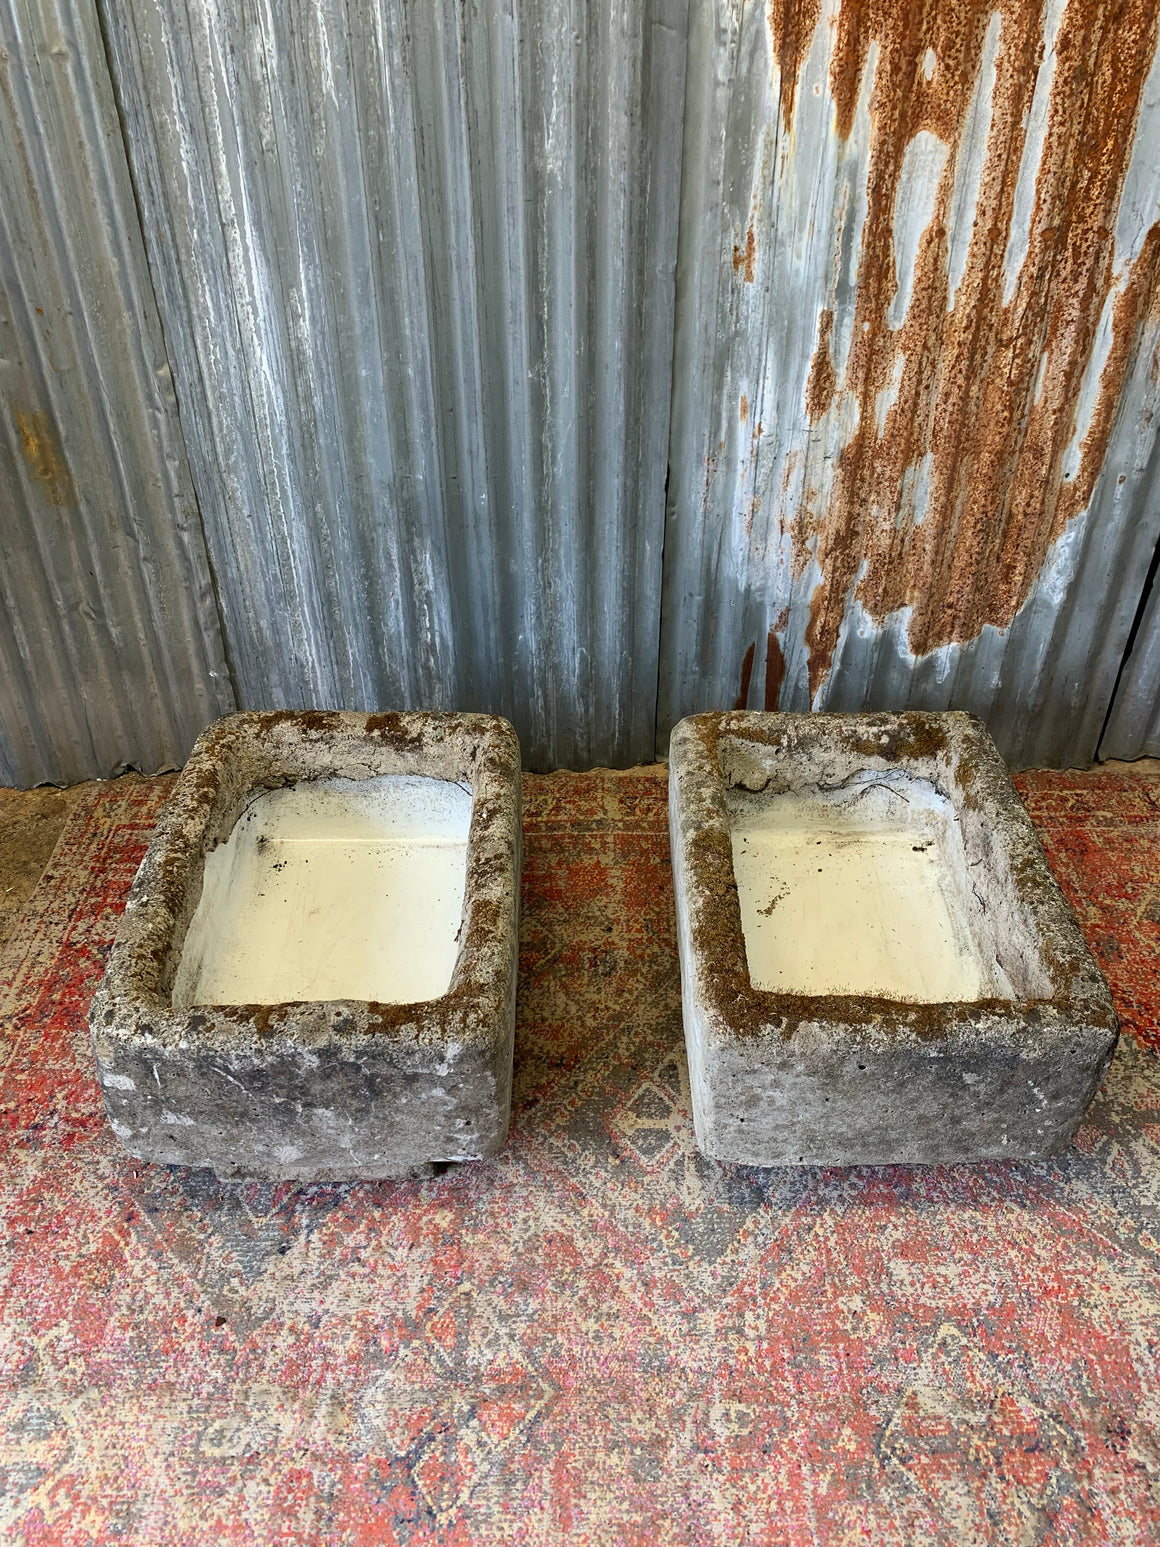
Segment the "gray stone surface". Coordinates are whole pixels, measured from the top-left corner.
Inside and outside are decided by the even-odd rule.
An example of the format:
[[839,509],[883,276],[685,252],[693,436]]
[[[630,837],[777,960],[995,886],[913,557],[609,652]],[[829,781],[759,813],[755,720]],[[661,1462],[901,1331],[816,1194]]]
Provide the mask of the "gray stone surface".
[[[723,712],[686,718],[673,730],[670,759],[670,815],[685,1030],[698,1144],[712,1158],[754,1165],[936,1163],[1052,1155],[1067,1146],[1114,1053],[1118,1025],[1109,992],[1048,864],[999,754],[979,720],[964,714],[805,715]],[[914,775],[950,800],[969,869],[976,945],[992,957],[1015,995],[968,1002],[916,1003],[885,996],[779,994],[751,986],[731,844],[728,790],[831,790],[867,770]]]
[[[319,1181],[421,1175],[434,1163],[493,1155],[505,1140],[509,1119],[517,961],[520,852],[520,762],[518,741],[509,723],[491,715],[278,712],[236,714],[216,722],[196,743],[136,878],[90,1017],[97,1066],[112,1127],[131,1154],[150,1161],[212,1167],[219,1177]],[[450,988],[440,999],[408,1005],[351,1001],[174,1008],[170,994],[184,938],[200,894],[205,854],[227,837],[252,792],[316,778],[364,779],[384,774],[413,774],[469,782],[473,791],[462,943]]]

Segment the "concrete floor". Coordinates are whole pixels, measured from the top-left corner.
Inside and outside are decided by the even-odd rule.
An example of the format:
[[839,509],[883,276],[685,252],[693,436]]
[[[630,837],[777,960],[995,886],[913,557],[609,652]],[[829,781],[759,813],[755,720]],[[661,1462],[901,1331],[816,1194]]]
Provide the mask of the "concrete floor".
[[[23,790],[0,787],[0,950],[6,943],[52,854],[63,827],[75,805],[98,780],[62,789],[51,787]],[[1096,779],[1103,773],[1117,773],[1131,766],[1134,772],[1160,780],[1160,759],[1143,759],[1131,764],[1109,762],[1090,769],[1087,776]],[[137,774],[126,774],[126,778],[135,779]]]

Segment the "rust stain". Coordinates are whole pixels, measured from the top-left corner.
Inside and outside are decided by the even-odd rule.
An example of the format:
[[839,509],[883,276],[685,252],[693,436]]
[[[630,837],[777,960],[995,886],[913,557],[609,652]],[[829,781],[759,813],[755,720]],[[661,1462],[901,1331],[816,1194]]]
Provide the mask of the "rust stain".
[[[821,313],[805,403],[812,423],[829,411],[839,390],[855,399],[857,428],[839,456],[831,494],[823,508],[808,479],[792,524],[795,575],[816,557],[824,579],[811,598],[807,636],[811,696],[828,675],[845,609],[854,594],[876,622],[909,605],[909,644],[915,654],[976,637],[985,624],[1007,628],[1029,592],[1053,543],[1088,502],[1107,448],[1117,403],[1160,278],[1160,224],[1149,233],[1114,308],[1114,335],[1075,478],[1063,477],[1080,391],[1112,280],[1113,236],[1145,81],[1157,46],[1158,10],[1153,0],[1071,0],[1062,17],[1026,253],[1014,294],[1005,306],[1005,260],[1027,123],[1043,48],[1041,2],[1013,0],[1002,6],[991,121],[966,265],[949,309],[948,254],[956,159],[966,131],[994,0],[844,1],[838,16],[830,79],[839,134],[849,137],[870,48],[876,46],[868,196],[849,356],[841,382],[834,379],[831,313]],[[921,130],[936,135],[949,149],[931,220],[919,242],[909,309],[897,330],[886,321],[896,288],[893,216],[906,148]],[[783,0],[768,15],[782,72],[781,107],[784,120],[818,12],[814,0]],[[929,469],[927,514],[916,524],[909,493],[924,458]],[[897,384],[895,407],[878,438],[876,402]],[[929,48],[939,61],[930,81],[921,66]]]
[[821,0],[770,0],[767,15],[774,55],[778,63],[781,119],[786,134],[791,133],[800,71],[809,50],[821,11]]
[[755,643],[751,643],[748,648],[744,657],[741,669],[740,690],[738,698],[734,706],[734,710],[744,710],[748,704],[755,653]]
[[1148,233],[1126,283],[1117,297],[1113,308],[1112,345],[1102,371],[1098,398],[1082,447],[1082,458],[1078,476],[1065,485],[1060,502],[1066,520],[1079,513],[1089,502],[1110,441],[1121,388],[1131,367],[1131,357],[1145,319],[1155,312],[1160,301],[1160,221]]
[[771,628],[768,633],[766,655],[766,664],[764,688],[764,707],[766,711],[776,711],[779,706],[781,686],[784,679],[786,664],[783,651],[775,629]]
[[743,393],[740,400],[740,420],[743,424],[747,421],[749,408],[748,397],[746,393]]
[[754,228],[751,220],[747,231],[744,248],[734,244],[733,251],[733,267],[735,273],[741,272],[746,283],[753,283],[755,276],[755,256],[756,248]]
[[[828,671],[834,645],[829,643],[830,654],[826,656],[823,671],[821,650],[819,641],[822,637],[822,629],[826,619],[827,586],[824,579],[815,586],[811,595],[808,611],[808,620],[803,634],[808,653],[807,668],[811,703]],[[795,539],[799,536],[795,529]]]
[[56,507],[71,508],[77,504],[76,490],[71,472],[61,450],[47,412],[23,411],[6,398],[15,416],[21,436],[23,453],[33,475],[48,503]]
[[808,377],[806,392],[807,413],[811,424],[817,423],[828,410],[833,400],[837,383],[832,357],[832,340],[834,321],[834,311],[828,308],[820,312],[817,341]]

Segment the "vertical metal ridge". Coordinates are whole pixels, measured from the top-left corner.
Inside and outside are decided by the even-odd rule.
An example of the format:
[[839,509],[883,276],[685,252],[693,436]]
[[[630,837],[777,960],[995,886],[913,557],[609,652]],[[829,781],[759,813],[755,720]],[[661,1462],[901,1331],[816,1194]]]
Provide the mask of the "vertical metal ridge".
[[213,595],[95,10],[88,0],[33,5],[24,0],[0,3],[0,228],[4,233],[0,265],[0,406],[5,454],[0,460],[3,626],[0,630],[0,779],[21,784],[109,775],[130,762],[151,770],[180,762],[205,722],[233,706]]
[[[1126,759],[1160,756],[1160,586],[1157,582],[1159,546],[1153,553],[1149,570],[1150,588],[1142,600],[1139,618],[1119,678],[1099,746],[1099,757]],[[1160,435],[1153,442],[1147,463],[1139,469],[1139,492],[1132,504],[1133,511],[1144,510],[1137,518],[1142,536],[1160,530]],[[1141,350],[1142,361],[1153,384],[1160,380],[1160,328],[1155,328]],[[1160,413],[1160,394],[1155,395],[1148,410],[1153,417]]]
[[683,108],[685,0],[644,0],[586,8],[570,0],[489,0],[477,7],[398,0],[262,0],[249,24],[217,0],[100,0],[140,195],[153,278],[175,362],[190,457],[240,691],[246,704],[453,705],[495,709],[514,720],[532,766],[634,761],[652,752],[668,408],[671,343],[676,234],[675,154]]

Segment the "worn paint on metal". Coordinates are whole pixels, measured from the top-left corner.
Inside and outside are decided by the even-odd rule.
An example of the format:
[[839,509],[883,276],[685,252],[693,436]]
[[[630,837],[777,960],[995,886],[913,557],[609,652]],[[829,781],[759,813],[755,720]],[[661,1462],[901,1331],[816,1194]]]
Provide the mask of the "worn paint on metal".
[[531,766],[632,762],[651,754],[654,734],[687,0],[592,5],[541,0],[260,0],[242,10],[221,0],[101,0],[154,274],[233,661],[245,705],[488,708],[513,720]]
[[[823,511],[815,487],[806,482],[793,515],[794,563],[799,574],[814,560],[820,568],[807,631],[811,698],[828,675],[851,591],[876,621],[909,606],[908,640],[915,655],[1010,624],[1054,543],[1090,500],[1141,321],[1155,298],[1159,221],[1116,273],[1114,231],[1160,14],[1149,0],[1121,5],[1068,3],[1055,36],[1055,68],[1025,247],[1013,294],[1007,302],[1006,234],[1010,233],[1042,41],[1040,5],[907,6],[884,0],[841,10],[830,71],[838,134],[849,138],[869,48],[876,47],[868,198],[848,359],[832,387],[857,426],[840,450]],[[1108,300],[1112,332],[1083,437],[1076,413]],[[905,187],[908,157],[925,135],[943,148],[920,187]],[[970,237],[952,219],[961,177],[971,178]],[[953,238],[962,242],[966,257],[952,292],[948,250]],[[832,327],[820,327],[817,349],[830,358]],[[928,48],[938,61],[928,82],[918,66]],[[891,405],[881,424],[874,404],[888,391]]]
[[[889,0],[800,0],[758,16],[746,5],[695,6],[691,31],[662,667],[661,724],[726,697],[748,645],[774,627],[781,654],[771,664],[783,708],[959,704],[987,715],[1013,759],[1083,760],[1092,754],[1156,530],[1133,518],[1152,439],[1148,388],[1134,365],[1156,331],[1160,232],[1160,120],[1157,116],[1157,10],[1146,0],[1088,0],[900,6]],[[1075,660],[1073,643],[1051,642],[1062,629],[1083,637],[1092,666],[1083,685],[1053,675],[1052,657]]]
[[91,0],[0,0],[0,783],[26,785],[108,776],[131,764],[150,772],[182,762],[203,725],[234,706],[210,575],[96,12]]

